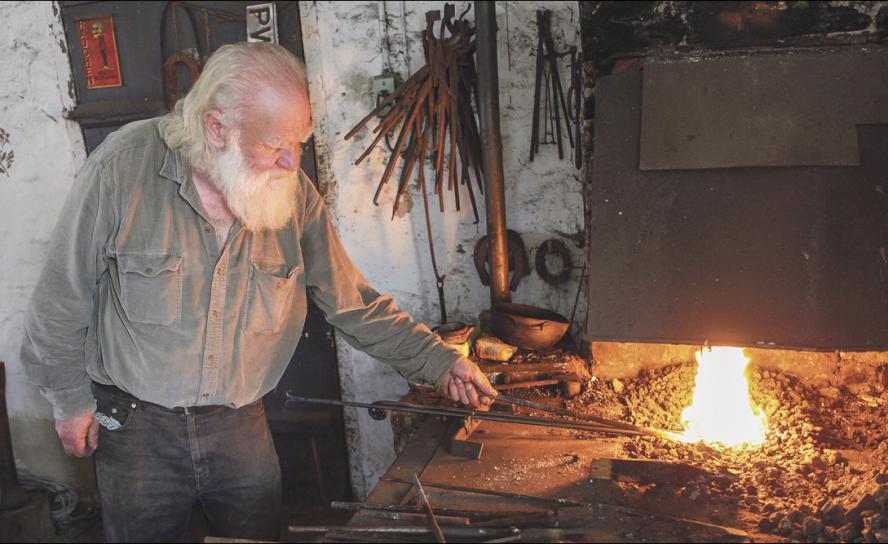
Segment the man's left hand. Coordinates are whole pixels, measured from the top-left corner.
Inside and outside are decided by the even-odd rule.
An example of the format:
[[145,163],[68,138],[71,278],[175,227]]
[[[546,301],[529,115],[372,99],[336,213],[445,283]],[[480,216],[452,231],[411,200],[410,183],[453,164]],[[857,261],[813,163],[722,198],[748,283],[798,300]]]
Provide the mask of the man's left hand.
[[493,400],[498,394],[475,363],[466,358],[462,358],[446,373],[439,380],[437,389],[444,396],[450,399],[476,408],[483,405],[487,406],[493,403]]

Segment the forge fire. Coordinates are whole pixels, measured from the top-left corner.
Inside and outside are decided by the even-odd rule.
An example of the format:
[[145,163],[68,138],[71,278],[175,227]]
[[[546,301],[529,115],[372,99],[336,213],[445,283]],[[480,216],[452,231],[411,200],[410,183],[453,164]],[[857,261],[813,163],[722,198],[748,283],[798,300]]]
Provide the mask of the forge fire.
[[715,347],[698,352],[696,356],[698,364],[691,404],[682,412],[681,419],[685,428],[683,432],[674,434],[674,438],[683,442],[716,442],[729,446],[745,444],[760,444],[764,441],[767,428],[767,419],[750,398],[746,372],[749,362],[740,348],[724,347]]

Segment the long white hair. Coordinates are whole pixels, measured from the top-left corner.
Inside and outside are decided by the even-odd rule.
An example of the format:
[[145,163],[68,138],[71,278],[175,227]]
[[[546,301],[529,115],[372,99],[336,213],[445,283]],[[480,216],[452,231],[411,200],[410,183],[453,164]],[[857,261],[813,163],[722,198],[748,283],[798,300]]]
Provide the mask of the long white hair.
[[174,111],[164,116],[160,122],[160,133],[169,147],[181,152],[193,168],[206,172],[213,152],[206,136],[203,117],[208,110],[217,109],[221,112],[223,123],[239,123],[242,110],[263,86],[272,86],[279,89],[296,88],[308,95],[304,63],[282,46],[268,43],[237,43],[223,46],[213,53],[205,65],[199,77],[185,97],[175,105]]

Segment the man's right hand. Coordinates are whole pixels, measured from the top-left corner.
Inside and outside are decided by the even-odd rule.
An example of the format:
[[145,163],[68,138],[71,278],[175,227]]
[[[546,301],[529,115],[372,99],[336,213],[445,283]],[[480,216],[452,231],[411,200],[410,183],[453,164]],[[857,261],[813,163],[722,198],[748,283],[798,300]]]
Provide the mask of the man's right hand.
[[99,423],[95,418],[95,410],[73,419],[56,420],[55,428],[67,455],[78,457],[90,457],[98,446]]

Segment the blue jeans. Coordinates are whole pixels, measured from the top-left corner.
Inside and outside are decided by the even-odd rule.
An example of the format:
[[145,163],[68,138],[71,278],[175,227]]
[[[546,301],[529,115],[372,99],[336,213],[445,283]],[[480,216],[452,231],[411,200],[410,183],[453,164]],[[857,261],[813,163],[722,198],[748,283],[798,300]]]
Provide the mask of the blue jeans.
[[211,407],[169,409],[139,400],[116,388],[94,384],[98,416],[101,423],[98,448],[94,458],[103,516],[105,542],[145,542],[182,540],[189,526],[191,511],[197,501],[207,516],[210,536],[278,540],[280,530],[281,488],[280,468],[261,400],[241,408]]

